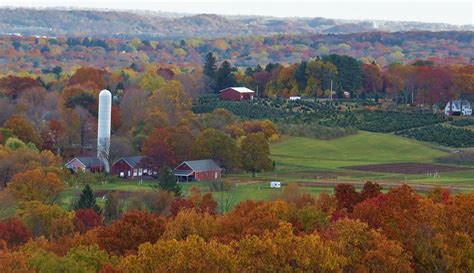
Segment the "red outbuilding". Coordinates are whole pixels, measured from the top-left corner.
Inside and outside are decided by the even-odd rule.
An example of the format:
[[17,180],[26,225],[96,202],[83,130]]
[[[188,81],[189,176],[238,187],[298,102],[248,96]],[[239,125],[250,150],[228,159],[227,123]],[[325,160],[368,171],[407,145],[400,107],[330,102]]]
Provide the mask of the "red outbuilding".
[[255,91],[249,89],[245,87],[229,87],[219,91],[219,97],[224,100],[251,100],[253,99],[255,95]]
[[192,161],[185,161],[173,170],[173,172],[178,181],[204,181],[217,180],[221,178],[221,168],[212,160],[196,160]]
[[150,175],[151,170],[144,169],[139,166],[140,162],[144,157],[142,156],[131,156],[127,157],[122,157],[112,165],[111,174],[123,178],[140,178],[144,176]]

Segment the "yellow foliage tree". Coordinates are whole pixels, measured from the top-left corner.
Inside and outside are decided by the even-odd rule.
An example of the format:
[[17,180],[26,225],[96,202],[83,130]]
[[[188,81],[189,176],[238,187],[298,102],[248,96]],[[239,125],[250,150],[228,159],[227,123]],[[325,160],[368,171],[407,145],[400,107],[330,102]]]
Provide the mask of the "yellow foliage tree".
[[56,201],[60,193],[64,188],[64,184],[56,174],[50,172],[48,173],[38,168],[33,170],[28,170],[24,172],[16,174],[7,185],[7,189],[13,193],[18,200],[23,201],[39,201],[43,203],[48,203],[50,204]]

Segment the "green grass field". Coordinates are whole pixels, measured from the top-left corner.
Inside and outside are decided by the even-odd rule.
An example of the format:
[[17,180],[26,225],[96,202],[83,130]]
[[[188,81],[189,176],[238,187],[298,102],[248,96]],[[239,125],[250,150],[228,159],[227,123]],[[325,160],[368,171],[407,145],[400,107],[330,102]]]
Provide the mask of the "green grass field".
[[[332,140],[322,140],[298,137],[284,137],[276,143],[271,144],[271,156],[277,165],[275,171],[258,174],[255,178],[248,174],[233,174],[225,176],[224,179],[235,182],[236,186],[231,193],[215,193],[215,197],[221,204],[226,202],[234,204],[247,199],[261,200],[271,198],[279,193],[282,189],[271,189],[269,185],[270,181],[275,180],[285,183],[299,183],[304,190],[316,195],[323,191],[331,192],[334,186],[339,183],[352,183],[359,188],[368,180],[378,182],[385,188],[403,183],[407,183],[421,191],[425,191],[431,187],[438,186],[449,187],[454,191],[474,191],[474,170],[456,172],[442,173],[435,177],[424,174],[406,174],[357,171],[345,169],[342,167],[373,164],[414,162],[415,163],[432,163],[435,158],[449,154],[447,148],[435,147],[428,144],[389,134],[362,132],[358,134]],[[129,192],[139,190],[150,190],[153,181],[147,181],[141,184],[135,180],[126,180],[113,183],[91,185],[95,191],[105,191],[114,189]],[[74,186],[68,188],[63,194],[61,200],[62,206],[68,206],[73,198],[82,190],[82,186]],[[208,185],[204,182],[182,184],[184,194],[187,194],[192,186],[197,186],[204,192],[210,191]]]

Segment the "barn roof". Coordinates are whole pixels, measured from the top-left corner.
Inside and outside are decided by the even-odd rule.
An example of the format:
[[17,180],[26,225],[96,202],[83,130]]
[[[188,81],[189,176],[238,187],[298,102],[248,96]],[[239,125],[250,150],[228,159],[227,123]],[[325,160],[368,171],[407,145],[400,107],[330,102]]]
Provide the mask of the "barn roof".
[[137,167],[140,162],[144,157],[145,156],[130,156],[126,157],[123,157],[117,161],[123,160],[122,159],[129,165],[133,168]]
[[236,91],[240,93],[254,93],[256,92],[252,90],[245,87],[230,87],[223,89],[218,92],[222,92],[228,89],[231,89]]
[[185,164],[189,166],[192,170],[196,172],[203,171],[215,170],[219,170],[220,168],[213,160],[207,159],[205,160],[199,160],[189,161],[185,161],[178,166],[177,168],[182,165]]
[[100,166],[101,164],[100,160],[96,157],[90,156],[92,157],[76,157],[69,161],[66,165],[69,165],[72,161],[77,160],[79,161],[86,167]]

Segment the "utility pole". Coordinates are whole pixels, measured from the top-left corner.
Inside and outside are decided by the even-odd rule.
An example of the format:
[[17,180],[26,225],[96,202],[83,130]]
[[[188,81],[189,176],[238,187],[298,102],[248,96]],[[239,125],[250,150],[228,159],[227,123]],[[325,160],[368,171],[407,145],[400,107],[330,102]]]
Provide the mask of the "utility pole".
[[333,100],[333,80],[331,80],[330,85],[330,99]]

